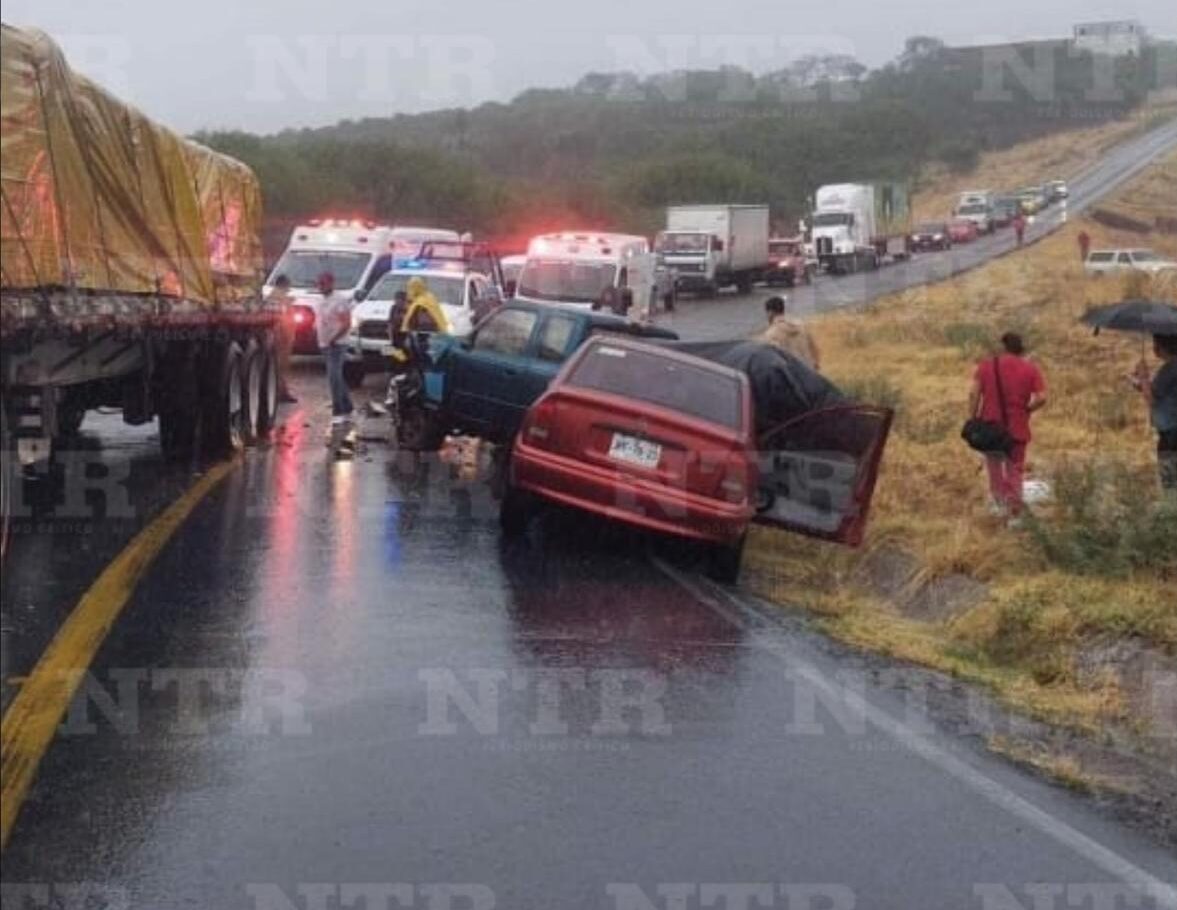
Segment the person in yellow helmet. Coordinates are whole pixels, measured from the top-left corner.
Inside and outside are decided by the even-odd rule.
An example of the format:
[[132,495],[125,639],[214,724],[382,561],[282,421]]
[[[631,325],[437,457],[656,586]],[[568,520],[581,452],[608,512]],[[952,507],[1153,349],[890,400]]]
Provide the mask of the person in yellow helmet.
[[409,360],[406,346],[408,334],[414,332],[445,333],[450,331],[449,321],[435,296],[429,291],[425,281],[420,277],[412,277],[406,285],[405,298],[405,306],[394,306],[391,324],[393,347],[392,357],[395,365],[404,365]]

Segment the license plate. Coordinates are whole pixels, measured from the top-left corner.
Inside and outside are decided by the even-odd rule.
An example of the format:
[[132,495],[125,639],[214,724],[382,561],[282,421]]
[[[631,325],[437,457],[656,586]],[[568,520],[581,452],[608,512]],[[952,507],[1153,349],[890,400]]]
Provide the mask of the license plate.
[[660,445],[620,433],[614,433],[608,454],[610,458],[649,469],[656,468],[660,460],[662,450]]

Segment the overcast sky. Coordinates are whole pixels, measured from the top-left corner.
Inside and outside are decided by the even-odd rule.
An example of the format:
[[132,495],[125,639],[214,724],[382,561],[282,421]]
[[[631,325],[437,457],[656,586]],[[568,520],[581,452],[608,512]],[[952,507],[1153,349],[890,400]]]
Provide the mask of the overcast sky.
[[168,125],[186,132],[204,128],[241,128],[258,132],[328,124],[344,119],[508,100],[526,87],[565,87],[590,70],[665,71],[683,66],[706,67],[727,63],[765,72],[807,52],[850,53],[871,67],[895,57],[909,34],[932,34],[956,45],[1068,35],[1075,21],[1132,17],[1165,34],[1174,33],[1173,0],[948,0],[809,0],[588,0],[544,3],[533,0],[450,0],[431,4],[415,0],[109,0],[84,4],[73,0],[5,0],[2,13],[7,24],[42,27],[62,43],[74,65]]

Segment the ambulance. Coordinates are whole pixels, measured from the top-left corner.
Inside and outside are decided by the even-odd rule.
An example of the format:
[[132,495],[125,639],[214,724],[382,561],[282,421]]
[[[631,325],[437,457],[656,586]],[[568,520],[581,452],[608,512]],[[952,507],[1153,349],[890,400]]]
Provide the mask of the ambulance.
[[531,240],[525,261],[518,277],[515,298],[526,301],[590,307],[602,301],[607,289],[630,290],[632,294],[631,318],[645,319],[650,317],[673,289],[664,286],[659,277],[654,256],[644,236],[586,231],[565,231],[537,236]]
[[271,272],[263,291],[268,295],[278,277],[284,275],[290,282],[293,300],[290,315],[294,329],[294,352],[302,354],[319,353],[316,330],[322,298],[316,289],[321,273],[330,272],[334,277],[336,290],[354,300],[358,290],[367,291],[399,261],[416,257],[423,243],[430,241],[460,241],[457,231],[433,228],[382,225],[368,220],[331,218],[313,220],[295,227],[285,251]]

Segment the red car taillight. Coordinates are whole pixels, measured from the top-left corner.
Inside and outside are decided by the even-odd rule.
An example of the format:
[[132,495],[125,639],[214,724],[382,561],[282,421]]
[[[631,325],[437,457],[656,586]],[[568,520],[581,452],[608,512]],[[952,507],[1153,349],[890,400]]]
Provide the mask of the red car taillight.
[[315,320],[314,312],[309,307],[301,306],[294,306],[291,310],[290,318],[294,326],[299,327],[312,326]]
[[558,408],[554,400],[548,399],[541,399],[527,412],[520,431],[522,440],[524,444],[547,449],[554,448],[556,440],[556,429],[555,425],[558,412]]
[[723,500],[733,503],[745,503],[751,494],[754,484],[754,480],[749,461],[743,454],[733,454],[727,458],[719,485],[719,495]]

